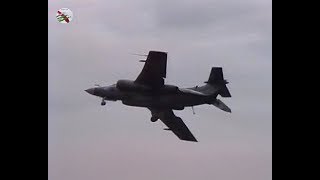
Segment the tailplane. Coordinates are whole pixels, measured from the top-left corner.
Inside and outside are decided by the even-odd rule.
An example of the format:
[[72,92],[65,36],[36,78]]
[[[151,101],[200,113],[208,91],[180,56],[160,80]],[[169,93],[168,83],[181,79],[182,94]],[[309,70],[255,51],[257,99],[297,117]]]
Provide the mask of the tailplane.
[[228,82],[224,79],[223,74],[222,68],[220,67],[212,67],[208,81],[204,82],[212,86],[218,88],[217,93],[221,95],[223,97],[231,97],[231,95],[226,85]]
[[231,109],[220,100],[216,98],[218,97],[216,96],[220,95],[223,97],[231,97],[231,95],[226,85],[228,82],[224,79],[222,69],[221,67],[212,67],[208,81],[205,81],[206,85],[202,86],[197,86],[189,89],[200,92],[201,93],[205,95],[210,97],[208,104],[211,104],[224,111],[231,113]]
[[231,113],[231,109],[220,100],[218,99],[216,99],[212,104],[218,108],[224,111]]

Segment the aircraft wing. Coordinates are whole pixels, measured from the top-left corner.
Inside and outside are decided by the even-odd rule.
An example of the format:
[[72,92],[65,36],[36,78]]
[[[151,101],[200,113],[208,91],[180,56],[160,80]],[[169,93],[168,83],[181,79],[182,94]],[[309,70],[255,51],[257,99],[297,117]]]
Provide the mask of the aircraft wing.
[[154,89],[158,89],[162,87],[164,84],[164,78],[166,78],[166,73],[167,57],[167,53],[163,52],[155,51],[149,51],[149,53],[145,62],[145,64],[141,72],[135,81],[136,83],[146,85]]
[[197,142],[196,138],[193,135],[188,128],[184,123],[180,117],[175,116],[175,115],[172,110],[173,109],[159,110],[149,108],[152,114],[158,116],[161,121],[169,128],[165,130],[171,130],[179,139],[188,141],[192,141]]

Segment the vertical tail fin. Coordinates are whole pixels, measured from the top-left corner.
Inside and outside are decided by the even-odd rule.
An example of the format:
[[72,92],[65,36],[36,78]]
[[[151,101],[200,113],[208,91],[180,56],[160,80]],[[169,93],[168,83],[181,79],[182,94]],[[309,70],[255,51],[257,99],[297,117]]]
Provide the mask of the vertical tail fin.
[[206,83],[213,86],[220,86],[220,90],[217,92],[223,97],[231,97],[231,95],[226,85],[228,82],[224,79],[223,74],[222,68],[220,67],[212,67],[208,81],[204,82]]

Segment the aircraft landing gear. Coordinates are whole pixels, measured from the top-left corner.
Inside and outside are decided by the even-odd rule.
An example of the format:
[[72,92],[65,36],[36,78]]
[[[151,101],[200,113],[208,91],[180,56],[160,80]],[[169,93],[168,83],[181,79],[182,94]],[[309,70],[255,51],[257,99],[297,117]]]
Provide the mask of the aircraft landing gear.
[[152,116],[151,118],[151,122],[155,122],[159,119],[156,117]]
[[101,107],[102,106],[106,105],[106,102],[104,98],[103,98],[101,103]]

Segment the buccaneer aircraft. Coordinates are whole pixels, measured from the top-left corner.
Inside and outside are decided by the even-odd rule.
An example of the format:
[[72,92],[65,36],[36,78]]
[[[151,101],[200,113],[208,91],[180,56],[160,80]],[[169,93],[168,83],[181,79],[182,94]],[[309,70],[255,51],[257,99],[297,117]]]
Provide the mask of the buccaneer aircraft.
[[231,109],[220,100],[216,98],[219,94],[222,97],[232,97],[226,85],[228,82],[224,79],[222,69],[221,67],[212,67],[209,77],[204,86],[198,86],[187,88],[180,88],[176,86],[165,84],[164,79],[166,77],[167,53],[158,51],[149,51],[146,60],[140,60],[145,63],[145,64],[139,76],[134,80],[119,80],[114,84],[109,86],[101,87],[100,86],[87,89],[86,92],[95,96],[101,97],[102,99],[101,105],[105,105],[107,101],[121,101],[124,105],[148,108],[151,112],[151,121],[155,122],[159,119],[167,126],[166,130],[172,131],[179,139],[198,142],[180,117],[175,116],[172,110],[182,110],[186,107],[191,107],[195,106],[204,104],[213,105],[224,111],[231,113]]

